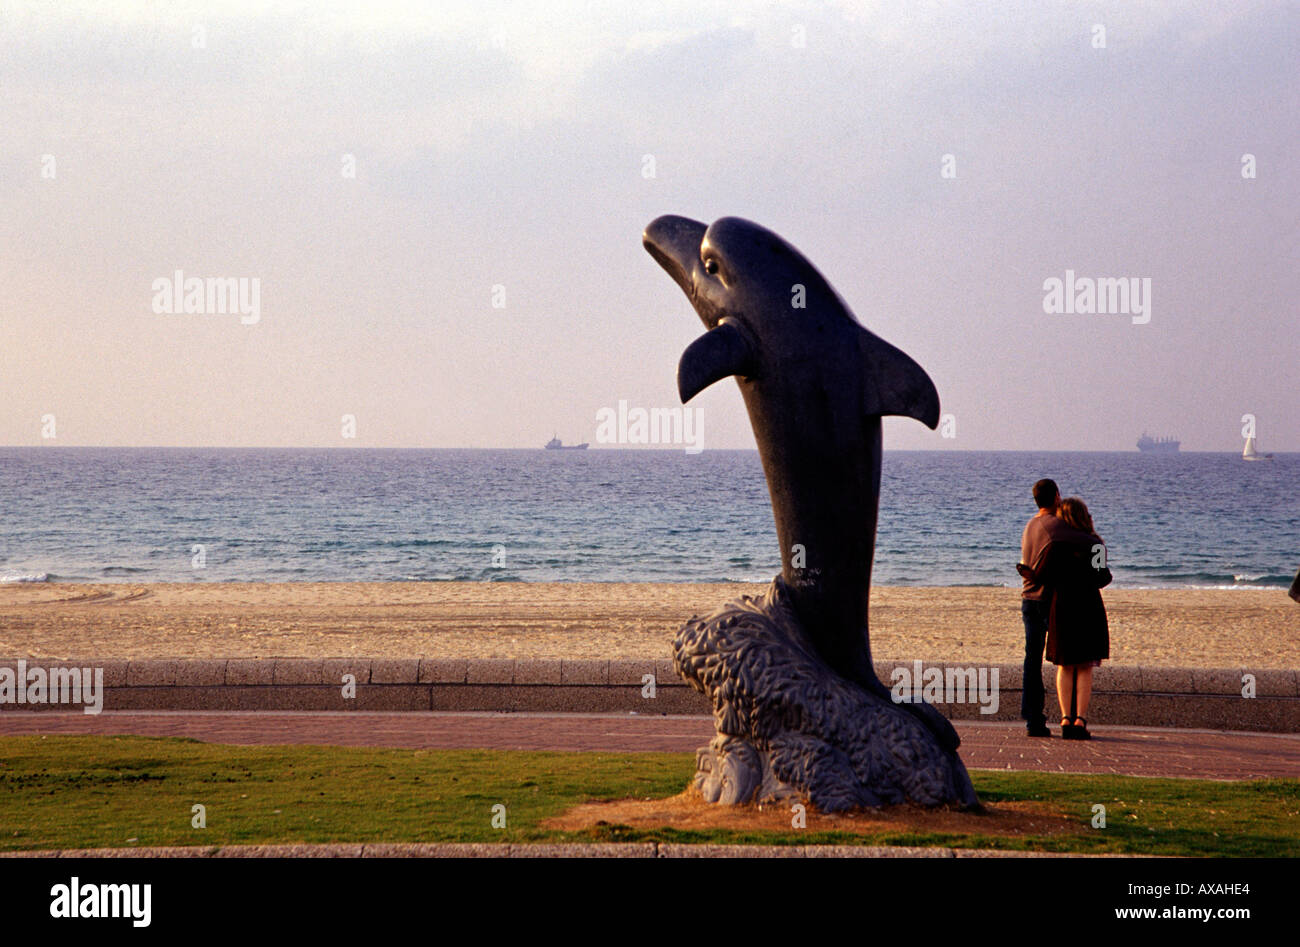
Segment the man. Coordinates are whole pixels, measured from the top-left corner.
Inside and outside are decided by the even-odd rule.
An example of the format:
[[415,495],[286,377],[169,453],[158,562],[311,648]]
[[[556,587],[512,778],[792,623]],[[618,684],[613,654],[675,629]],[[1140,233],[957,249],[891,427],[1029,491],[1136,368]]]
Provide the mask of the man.
[[[1021,713],[1031,737],[1050,737],[1051,731],[1046,725],[1044,709],[1045,693],[1042,682],[1042,663],[1049,621],[1050,605],[1045,588],[1025,575],[1022,593],[1022,617],[1025,630],[1025,652],[1023,674]],[[1035,568],[1048,543],[1057,538],[1064,538],[1075,532],[1056,515],[1061,501],[1058,485],[1051,479],[1041,479],[1033,485],[1032,494],[1038,509],[1023,531],[1021,562]]]

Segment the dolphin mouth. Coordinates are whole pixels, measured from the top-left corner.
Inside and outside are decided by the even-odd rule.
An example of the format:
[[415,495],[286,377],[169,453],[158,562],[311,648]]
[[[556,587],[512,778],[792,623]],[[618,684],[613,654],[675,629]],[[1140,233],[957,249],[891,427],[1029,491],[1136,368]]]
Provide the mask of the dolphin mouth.
[[695,270],[699,263],[699,253],[707,227],[704,223],[687,218],[673,215],[666,215],[655,219],[643,231],[643,246],[694,303],[695,295]]

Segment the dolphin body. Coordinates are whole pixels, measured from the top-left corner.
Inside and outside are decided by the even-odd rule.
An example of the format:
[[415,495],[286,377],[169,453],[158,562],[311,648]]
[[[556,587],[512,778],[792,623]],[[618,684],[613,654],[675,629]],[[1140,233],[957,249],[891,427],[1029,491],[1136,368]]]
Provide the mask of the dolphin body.
[[[662,216],[651,222],[642,235],[645,248],[685,292],[707,330],[683,352],[678,369],[678,388],[683,404],[719,379],[735,375],[749,415],[768,484],[782,559],[782,574],[795,611],[819,656],[839,675],[890,701],[890,693],[874,673],[868,635],[868,601],[877,521],[881,463],[881,415],[912,416],[933,429],[939,421],[939,400],[933,381],[913,359],[864,328],[816,268],[795,248],[771,231],[741,218],[723,217],[710,225],[678,216]],[[947,719],[928,703],[900,704],[921,719],[947,750],[961,742]]]

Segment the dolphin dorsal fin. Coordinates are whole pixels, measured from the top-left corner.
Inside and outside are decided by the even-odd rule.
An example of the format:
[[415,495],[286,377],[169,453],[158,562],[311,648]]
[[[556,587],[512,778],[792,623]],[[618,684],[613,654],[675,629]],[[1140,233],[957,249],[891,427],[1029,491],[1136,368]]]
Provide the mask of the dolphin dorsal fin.
[[911,417],[934,429],[938,426],[940,411],[938,393],[932,380],[916,361],[897,348],[865,329],[861,329],[859,349],[866,378],[863,409],[867,415],[887,415]]

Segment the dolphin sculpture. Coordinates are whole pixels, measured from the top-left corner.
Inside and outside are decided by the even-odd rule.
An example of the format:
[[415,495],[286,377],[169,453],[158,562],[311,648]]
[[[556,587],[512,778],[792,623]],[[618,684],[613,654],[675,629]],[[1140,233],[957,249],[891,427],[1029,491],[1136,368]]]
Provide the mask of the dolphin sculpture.
[[[642,244],[686,294],[707,330],[681,356],[676,382],[683,403],[722,378],[735,376],[751,422],[768,484],[782,559],[779,592],[816,655],[837,675],[879,699],[890,700],[890,691],[878,680],[872,664],[868,630],[868,600],[877,521],[881,463],[881,415],[912,416],[933,429],[939,422],[939,399],[933,382],[912,358],[865,329],[815,267],[795,248],[771,231],[739,217],[723,217],[709,225],[679,216],[662,216],[645,228]],[[942,751],[953,752],[960,741],[945,717],[927,703],[892,704],[920,720]],[[962,767],[954,795],[969,805],[975,801]]]

